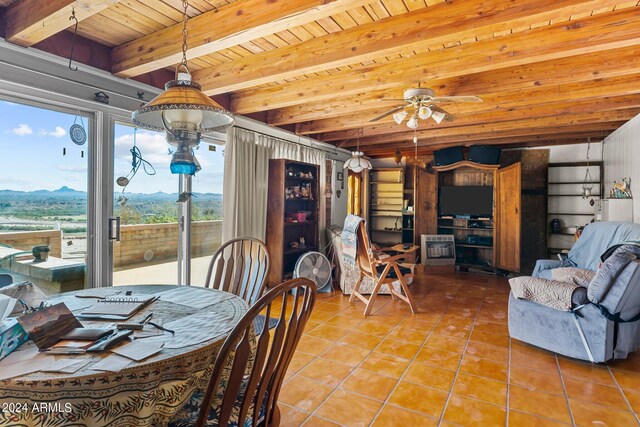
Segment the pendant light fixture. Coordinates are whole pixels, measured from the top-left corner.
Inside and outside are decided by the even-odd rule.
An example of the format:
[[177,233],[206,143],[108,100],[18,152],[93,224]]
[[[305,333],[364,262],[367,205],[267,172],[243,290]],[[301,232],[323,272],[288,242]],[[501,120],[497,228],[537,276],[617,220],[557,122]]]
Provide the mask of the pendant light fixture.
[[189,18],[187,12],[189,5],[187,0],[183,0],[182,61],[175,69],[175,80],[166,83],[164,91],[132,114],[132,121],[137,127],[161,132],[165,132],[167,142],[176,148],[170,164],[171,174],[179,174],[178,221],[178,285],[190,285],[191,277],[191,211],[192,177],[201,168],[193,150],[200,142],[203,134],[224,130],[235,122],[233,115],[224,109],[201,91],[201,86],[192,81],[191,75],[187,62],[187,24]]
[[345,162],[344,167],[346,169],[348,169],[356,173],[359,173],[366,169],[372,169],[372,165],[368,160],[363,157],[364,153],[359,150],[359,143],[360,133],[361,129],[359,129],[357,135],[357,146],[356,151],[352,152],[352,157]]
[[197,161],[192,150],[200,143],[202,134],[222,131],[235,122],[232,114],[224,109],[201,91],[201,86],[192,81],[191,75],[187,62],[187,23],[189,18],[187,13],[188,1],[183,0],[182,62],[175,69],[175,80],[166,83],[165,91],[140,108],[132,113],[132,121],[137,127],[166,133],[167,142],[176,148],[170,167],[171,173],[193,175],[200,169]]
[[586,157],[587,161],[586,164],[587,168],[583,182],[582,187],[582,199],[588,199],[592,197],[593,183],[593,178],[591,177],[589,165],[590,155],[590,147],[591,141],[588,137],[587,153]]

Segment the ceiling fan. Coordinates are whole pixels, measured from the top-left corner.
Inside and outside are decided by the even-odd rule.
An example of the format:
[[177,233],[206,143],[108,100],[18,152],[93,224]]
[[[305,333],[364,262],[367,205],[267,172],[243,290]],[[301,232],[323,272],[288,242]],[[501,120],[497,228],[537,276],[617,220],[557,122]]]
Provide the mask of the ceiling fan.
[[371,123],[393,114],[394,121],[398,124],[402,123],[407,116],[410,116],[406,123],[409,128],[414,129],[418,127],[419,123],[418,119],[425,119],[432,118],[438,125],[443,121],[453,121],[455,117],[437,105],[439,104],[461,102],[483,102],[482,98],[475,96],[445,96],[437,97],[432,89],[419,87],[406,90],[403,99],[387,99],[383,101],[401,101],[405,103],[396,107],[370,120]]

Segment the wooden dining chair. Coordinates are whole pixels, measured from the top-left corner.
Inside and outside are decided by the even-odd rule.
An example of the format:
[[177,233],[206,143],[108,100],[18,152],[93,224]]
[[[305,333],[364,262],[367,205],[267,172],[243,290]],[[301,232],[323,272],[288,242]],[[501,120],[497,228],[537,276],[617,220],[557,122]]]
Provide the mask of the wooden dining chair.
[[[360,270],[360,274],[349,300],[351,304],[357,298],[365,303],[364,316],[370,315],[375,301],[382,286],[388,284],[392,300],[398,298],[408,303],[413,314],[417,313],[417,308],[409,288],[406,282],[407,278],[413,276],[412,269],[406,266],[407,264],[402,265],[398,263],[399,260],[406,257],[406,253],[393,256],[379,252],[374,252],[373,248],[366,230],[366,224],[364,220],[360,222],[357,231],[357,247],[356,258]],[[374,282],[374,287],[368,299],[359,291],[362,284],[364,277],[370,278]],[[393,284],[394,282],[398,282],[404,294],[396,291]]]
[[243,237],[230,240],[223,244],[214,254],[209,266],[205,286],[232,293],[243,298],[250,306],[261,297],[264,291],[269,268],[269,255],[266,245],[261,241],[254,238]]
[[[277,403],[279,394],[285,375],[315,303],[316,293],[316,285],[308,279],[296,278],[285,282],[270,289],[254,304],[235,327],[223,344],[216,358],[212,375],[203,396],[197,399],[197,406],[190,403],[191,407],[183,408],[179,421],[172,423],[170,427],[196,426],[201,427],[214,425],[224,427],[228,425],[277,427],[280,422],[280,413]],[[274,329],[264,327],[260,330],[254,329],[254,319],[261,313],[265,313],[268,318],[272,314],[279,319]],[[191,413],[193,418],[189,419],[183,415]],[[288,294],[294,289],[293,295]]]

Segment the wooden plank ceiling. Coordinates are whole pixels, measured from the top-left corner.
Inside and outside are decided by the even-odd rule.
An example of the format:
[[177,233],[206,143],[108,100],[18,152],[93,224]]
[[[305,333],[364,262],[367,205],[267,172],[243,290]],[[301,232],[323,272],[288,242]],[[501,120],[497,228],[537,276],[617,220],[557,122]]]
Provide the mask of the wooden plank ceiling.
[[[374,157],[388,157],[398,148],[405,154],[414,153],[414,135],[421,153],[455,145],[533,146],[584,142],[588,137],[598,141],[640,112],[640,1],[608,0],[239,0],[189,0],[189,64],[195,78],[209,95],[226,95],[231,110],[353,150],[358,142],[362,151]],[[70,29],[69,12],[75,9],[81,36],[110,49],[110,71],[121,77],[138,77],[164,69],[171,70],[181,55],[182,0],[0,0],[5,15],[5,39],[28,47]],[[450,122],[421,121],[416,133],[404,124],[397,125],[390,116],[373,123],[369,120],[399,104],[388,99],[402,98],[404,89],[420,86],[432,88],[439,95],[478,95],[485,102],[441,105],[457,118]]]

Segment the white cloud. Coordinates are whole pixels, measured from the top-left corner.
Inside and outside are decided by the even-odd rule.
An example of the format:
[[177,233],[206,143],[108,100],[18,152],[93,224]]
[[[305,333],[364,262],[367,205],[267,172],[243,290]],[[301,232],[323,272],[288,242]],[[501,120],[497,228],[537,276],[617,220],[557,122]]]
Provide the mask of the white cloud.
[[26,124],[20,124],[17,128],[13,128],[11,131],[13,134],[21,136],[29,135],[33,134],[33,131],[31,127]]
[[57,169],[61,171],[79,173],[85,173],[87,170],[87,166],[75,166],[59,165],[61,166],[57,166]]
[[[170,146],[166,141],[164,135],[145,132],[138,132],[136,140],[136,145],[140,151],[144,160],[148,161],[155,167],[164,166],[168,167],[171,157],[168,153]],[[115,157],[123,160],[127,160],[130,165],[131,159],[131,155],[130,150],[133,146],[133,134],[127,134],[115,139]]]
[[42,129],[39,132],[40,135],[45,136],[52,136],[60,138],[66,135],[67,133],[65,129],[57,125],[53,131],[49,131]]

